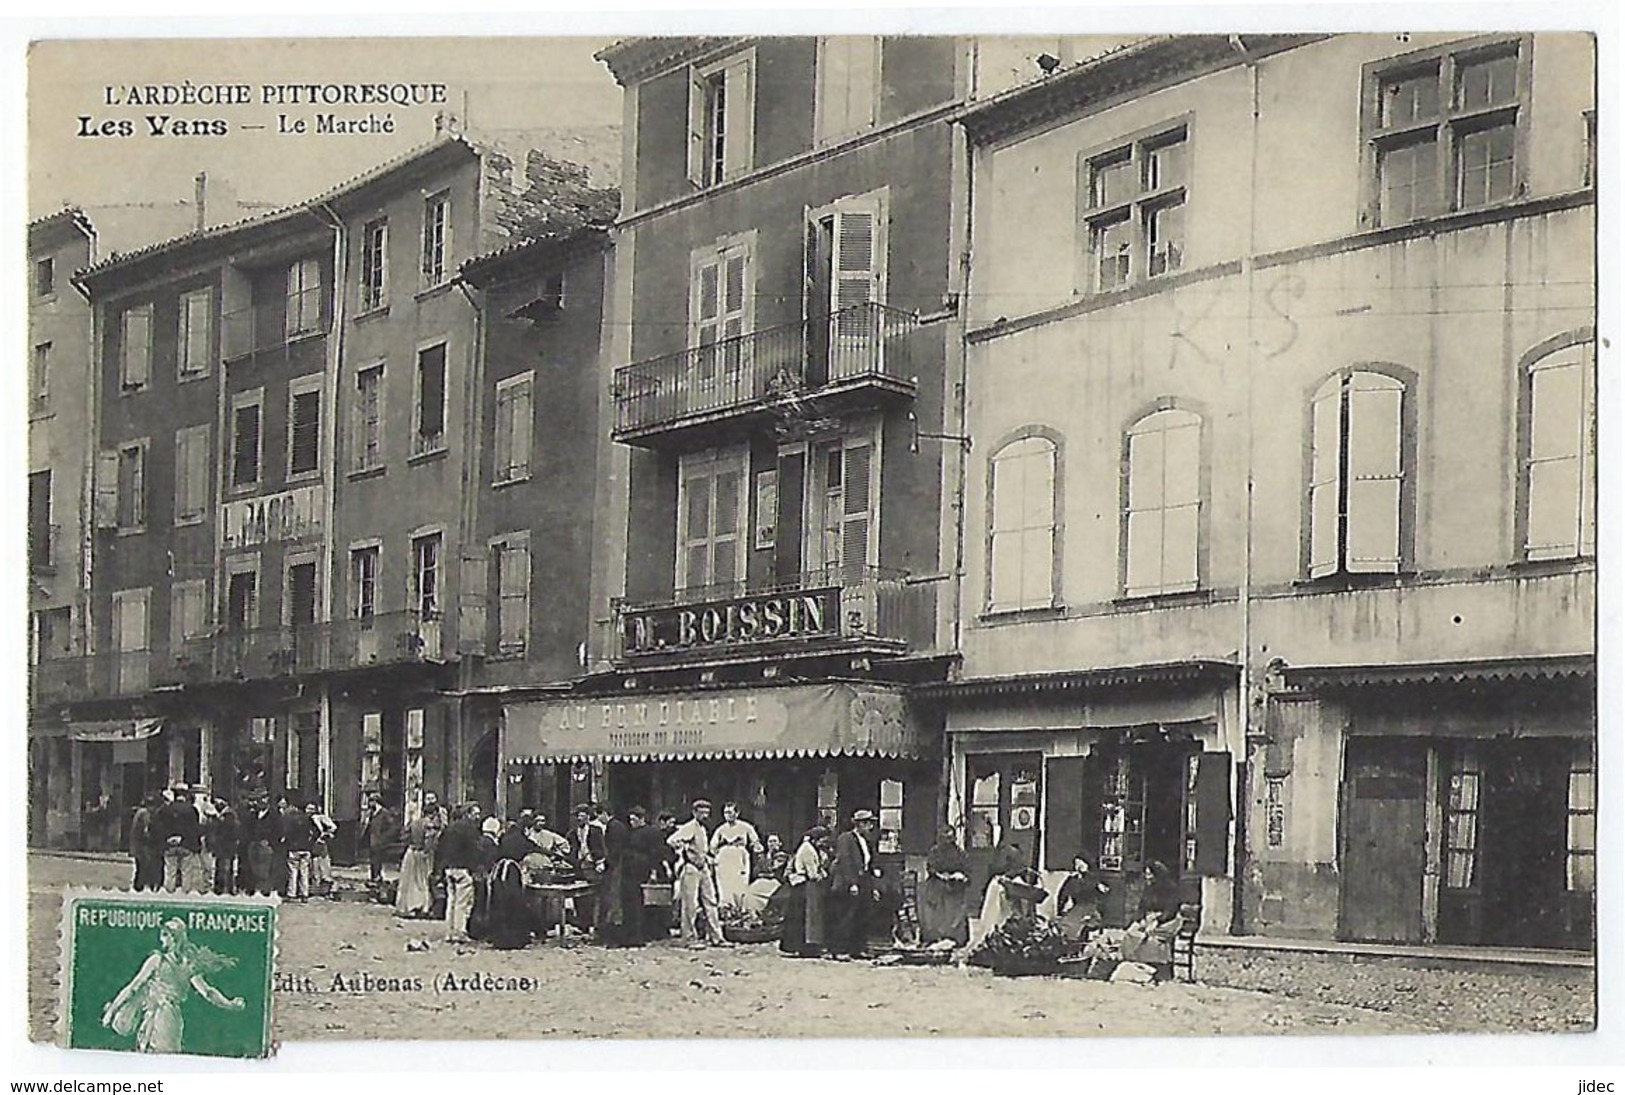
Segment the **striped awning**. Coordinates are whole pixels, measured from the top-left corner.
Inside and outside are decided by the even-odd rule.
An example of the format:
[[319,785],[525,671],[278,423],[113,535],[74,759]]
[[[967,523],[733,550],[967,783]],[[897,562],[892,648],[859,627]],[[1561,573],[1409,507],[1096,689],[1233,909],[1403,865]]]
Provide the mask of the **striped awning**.
[[1294,687],[1327,689],[1410,684],[1454,684],[1484,682],[1547,681],[1578,680],[1595,676],[1596,664],[1594,654],[1443,662],[1289,667],[1282,672],[1286,683]]
[[163,726],[163,719],[148,718],[138,719],[83,721],[69,723],[71,739],[81,742],[118,743],[143,741],[158,734]]
[[912,757],[923,755],[921,735],[903,694],[892,688],[830,681],[822,684],[545,700],[505,705],[501,749],[504,762],[568,763],[582,761],[633,762],[682,760],[823,758],[839,756]]

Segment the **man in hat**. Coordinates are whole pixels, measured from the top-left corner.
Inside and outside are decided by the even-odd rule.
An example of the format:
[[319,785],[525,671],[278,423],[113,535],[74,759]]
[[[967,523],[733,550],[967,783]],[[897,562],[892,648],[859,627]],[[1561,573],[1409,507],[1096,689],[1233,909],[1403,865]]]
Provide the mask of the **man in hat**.
[[158,834],[158,843],[163,855],[163,889],[201,892],[205,889],[201,871],[202,829],[200,817],[185,783],[176,783],[172,789],[172,797],[157,812],[155,821]]
[[362,842],[368,853],[369,861],[369,881],[375,891],[382,887],[385,863],[401,855],[402,836],[400,819],[396,813],[385,804],[380,793],[373,792],[368,795],[366,817],[362,832]]
[[671,833],[666,843],[678,853],[678,869],[676,884],[680,923],[680,941],[689,947],[700,948],[706,944],[696,932],[696,921],[703,913],[706,926],[701,931],[716,945],[726,945],[721,933],[712,857],[709,850],[710,836],[706,823],[710,815],[711,805],[707,799],[697,799],[692,803],[692,819]]
[[870,810],[860,809],[853,814],[851,827],[839,835],[831,870],[831,891],[833,918],[830,934],[829,952],[838,957],[863,957],[867,949],[870,908],[878,900],[877,873],[873,865],[873,835],[876,825],[875,815]]

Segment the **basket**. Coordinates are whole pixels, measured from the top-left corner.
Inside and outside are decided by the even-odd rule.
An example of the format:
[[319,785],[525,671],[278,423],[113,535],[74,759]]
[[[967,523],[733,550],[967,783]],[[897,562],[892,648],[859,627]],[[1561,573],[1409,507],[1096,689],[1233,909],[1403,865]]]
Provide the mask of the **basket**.
[[642,902],[645,907],[671,907],[674,903],[674,886],[669,883],[644,883],[642,887]]
[[914,966],[945,966],[951,964],[955,955],[954,951],[918,949],[899,949],[893,952],[897,956],[898,964]]
[[781,934],[781,925],[756,925],[748,926],[723,923],[722,934],[727,941],[738,944],[757,944],[777,941]]

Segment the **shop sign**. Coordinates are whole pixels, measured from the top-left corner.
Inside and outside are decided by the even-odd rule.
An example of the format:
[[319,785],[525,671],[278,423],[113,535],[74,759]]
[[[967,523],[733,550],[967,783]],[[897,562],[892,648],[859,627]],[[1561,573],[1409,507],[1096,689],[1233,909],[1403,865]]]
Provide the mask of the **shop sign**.
[[803,640],[837,637],[840,633],[840,588],[831,588],[753,595],[709,602],[623,612],[620,623],[622,654],[631,656],[733,645],[744,645],[790,639]]
[[154,719],[118,720],[72,723],[70,728],[72,740],[83,742],[114,743],[140,742],[156,735],[162,727],[162,720]]
[[223,503],[220,523],[222,547],[228,550],[246,549],[273,543],[320,537],[324,526],[325,488],[319,483],[273,494]]

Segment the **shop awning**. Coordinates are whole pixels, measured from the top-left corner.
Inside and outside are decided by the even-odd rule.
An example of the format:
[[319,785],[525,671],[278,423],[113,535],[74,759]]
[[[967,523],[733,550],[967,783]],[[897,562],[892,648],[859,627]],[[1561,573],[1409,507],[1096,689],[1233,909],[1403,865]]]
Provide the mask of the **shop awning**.
[[1094,668],[998,677],[976,677],[918,688],[915,694],[926,698],[944,700],[1027,695],[1116,688],[1159,683],[1236,681],[1239,669],[1235,663],[1215,660],[1189,660],[1177,662]]
[[1408,684],[1453,684],[1483,682],[1546,681],[1578,680],[1595,676],[1596,664],[1594,654],[1421,663],[1289,667],[1282,672],[1286,683],[1294,687],[1326,689]]
[[894,689],[842,682],[821,684],[546,700],[505,705],[502,738],[503,763],[532,761],[563,762],[594,760],[616,762],[705,759],[755,759],[846,756],[914,757],[923,754],[923,740],[905,697]]
[[70,737],[79,742],[118,743],[142,741],[158,734],[163,725],[163,719],[140,719],[80,721],[70,723]]

